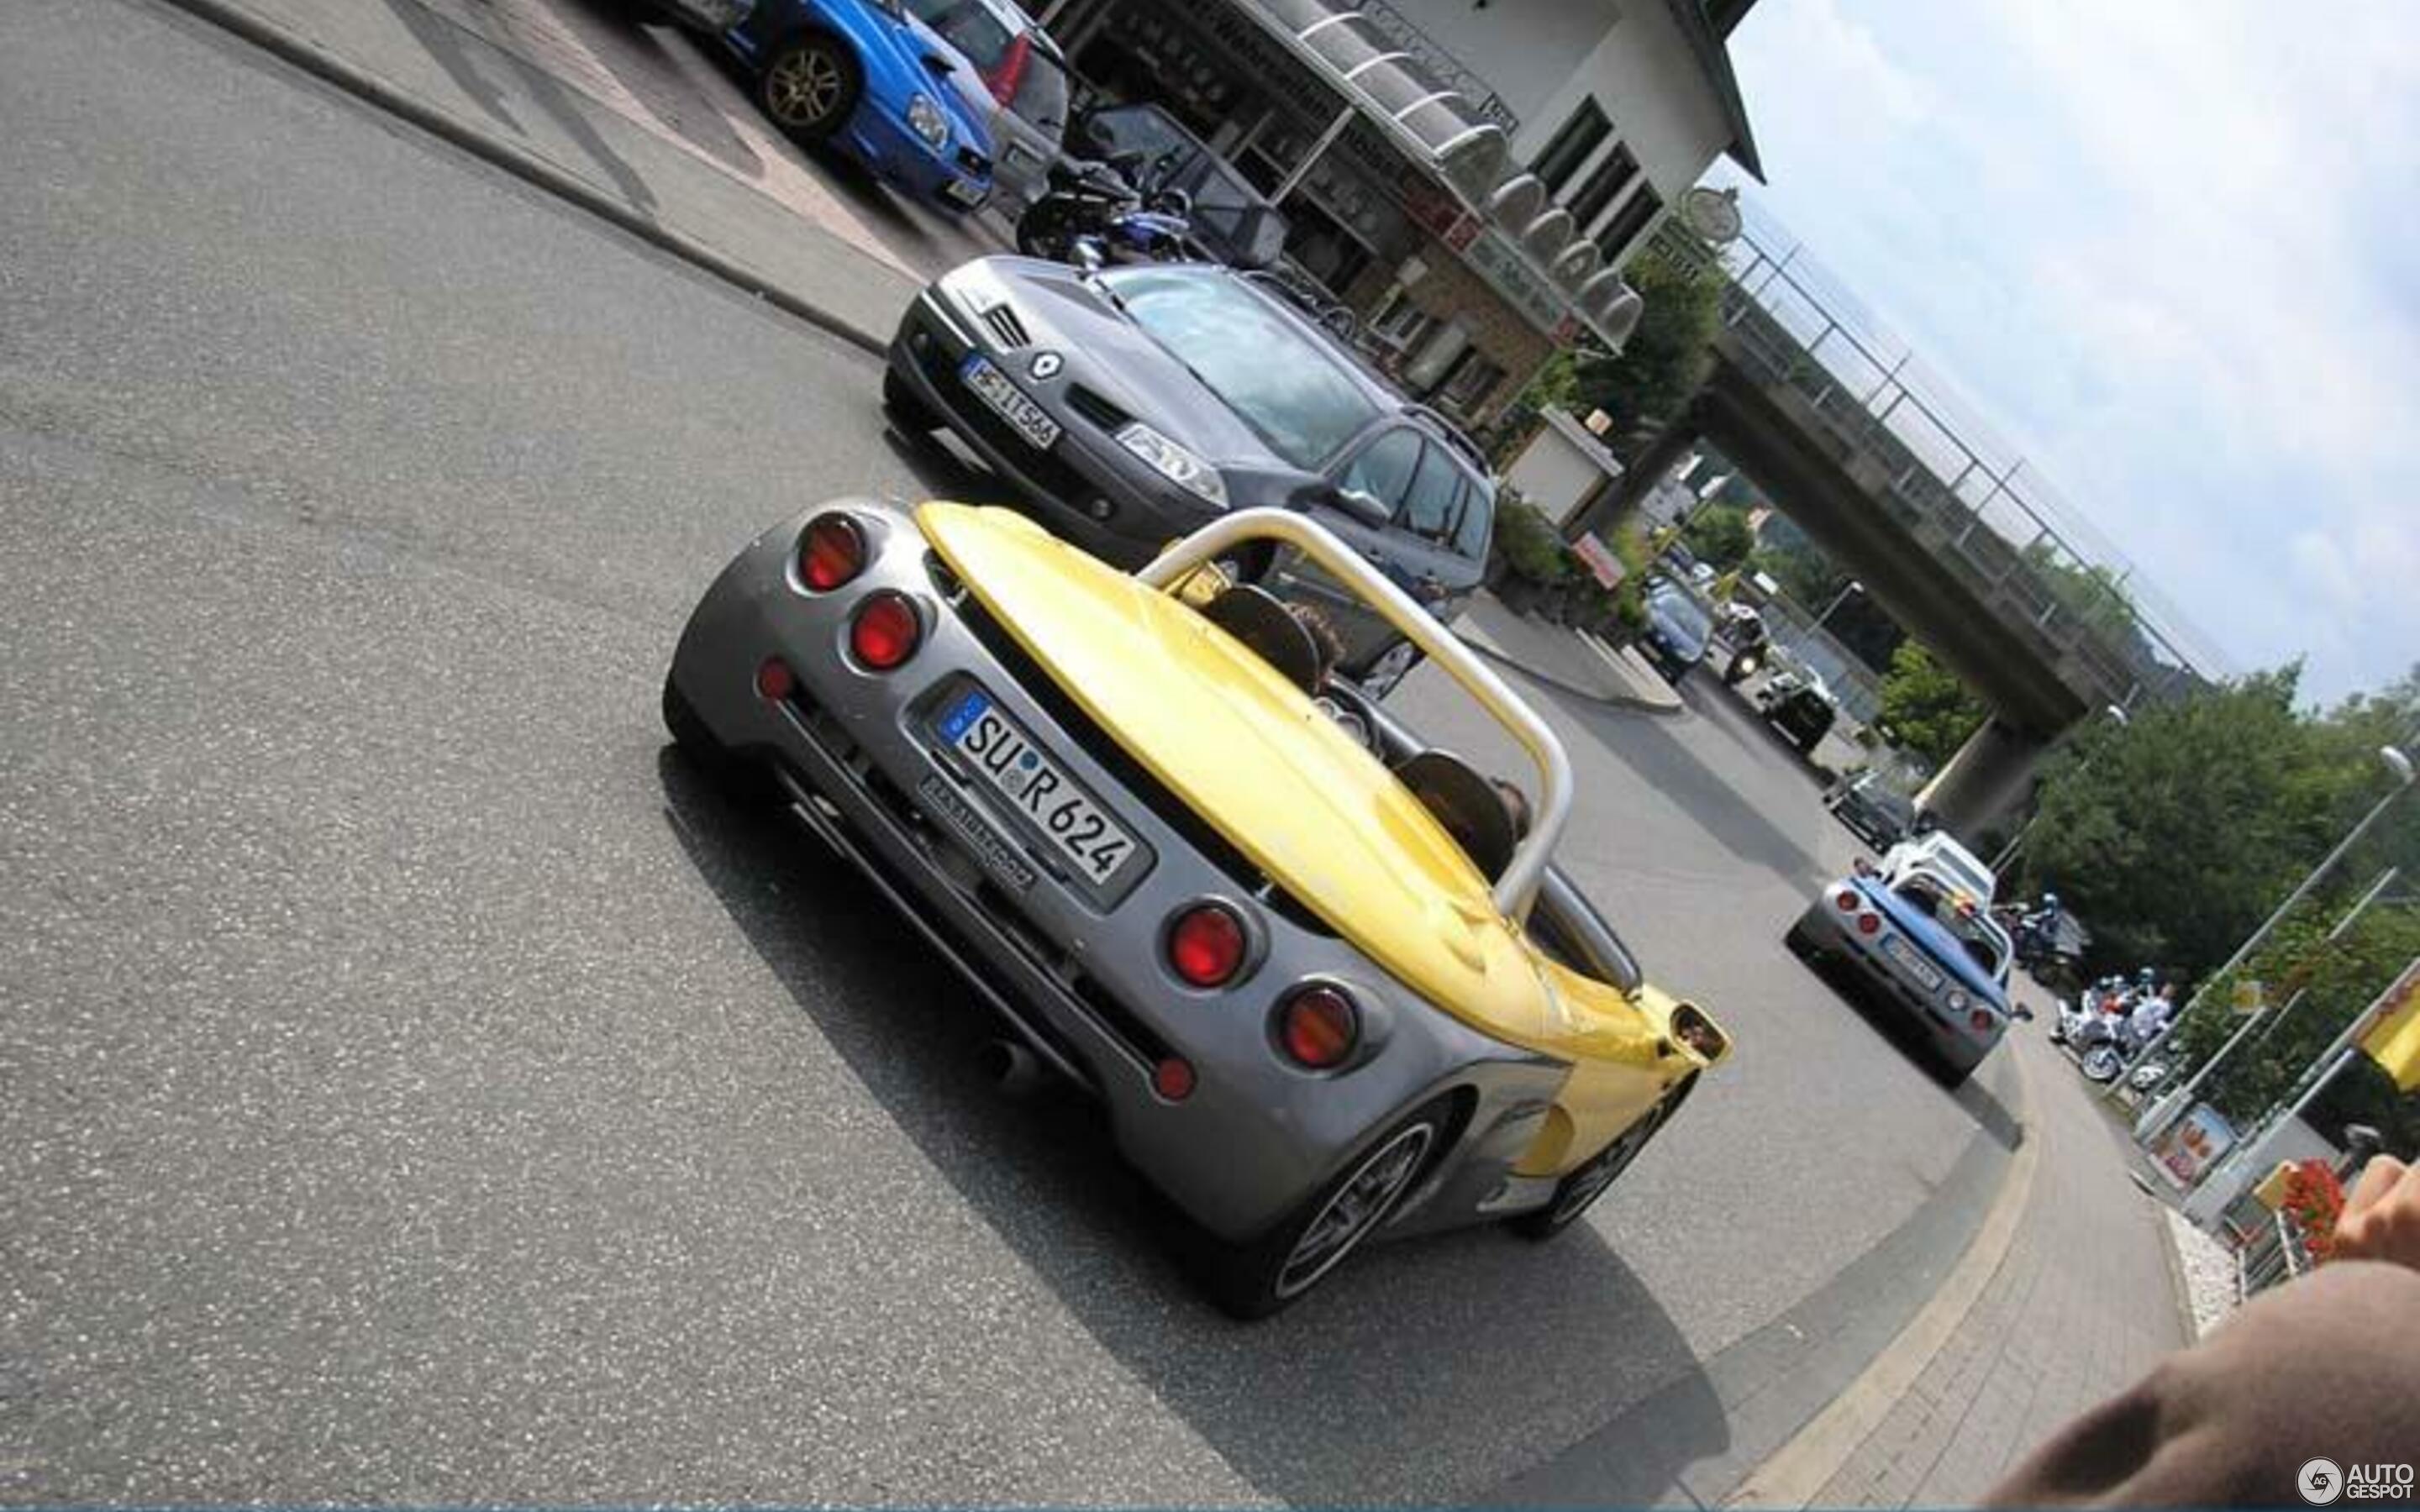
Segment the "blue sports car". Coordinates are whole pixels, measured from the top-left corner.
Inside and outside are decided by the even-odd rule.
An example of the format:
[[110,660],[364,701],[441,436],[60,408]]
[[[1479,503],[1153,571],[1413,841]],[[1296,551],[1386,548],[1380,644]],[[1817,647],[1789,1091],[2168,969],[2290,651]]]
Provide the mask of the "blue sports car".
[[982,206],[990,195],[994,160],[985,121],[993,102],[969,60],[893,0],[759,0],[744,20],[722,35],[724,42],[754,74],[757,103],[783,131],[802,141],[829,144],[862,163],[878,177],[928,203],[960,213]]
[[1979,899],[1958,878],[1933,863],[1920,861],[1885,874],[1860,860],[1853,873],[1827,886],[1785,934],[1791,950],[1918,1031],[1947,1081],[1963,1081],[1999,1041],[2015,1011],[2009,995],[2010,945]]

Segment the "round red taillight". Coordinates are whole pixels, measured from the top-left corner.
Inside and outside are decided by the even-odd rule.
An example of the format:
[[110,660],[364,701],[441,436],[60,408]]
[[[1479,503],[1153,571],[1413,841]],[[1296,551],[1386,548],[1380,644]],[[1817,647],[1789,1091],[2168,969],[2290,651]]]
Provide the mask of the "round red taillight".
[[1970,1013],[1970,1025],[1977,1033],[1988,1032],[1992,1028],[1993,1021],[1993,1016],[1988,1010],[1977,1008]]
[[855,520],[841,513],[822,514],[808,524],[799,543],[799,563],[801,579],[814,592],[829,592],[854,580],[865,564],[867,553],[864,534]]
[[1169,1102],[1181,1102],[1190,1095],[1196,1085],[1195,1072],[1188,1062],[1180,1057],[1170,1056],[1158,1061],[1152,1071],[1152,1087],[1156,1095]]
[[1280,1008],[1278,1026],[1280,1041],[1288,1056],[1299,1064],[1312,1070],[1328,1070],[1343,1062],[1355,1048],[1359,1028],[1357,1012],[1349,997],[1333,986],[1314,985],[1296,991]]
[[1857,918],[1855,927],[1860,933],[1870,936],[1878,933],[1881,926],[1881,920],[1878,915],[1869,913],[1861,915]]
[[796,674],[782,659],[769,657],[760,665],[755,675],[755,687],[759,696],[769,702],[786,701],[796,689]]
[[1836,896],[1835,902],[1838,908],[1844,913],[1854,911],[1859,902],[1859,895],[1854,889],[1843,888]]
[[1221,987],[1235,978],[1244,964],[1249,943],[1242,922],[1231,909],[1218,903],[1195,904],[1175,916],[1169,929],[1166,950],[1170,967],[1188,985],[1203,988]]
[[859,607],[850,620],[849,641],[852,654],[859,663],[874,671],[891,671],[909,660],[921,643],[923,626],[915,605],[901,594],[885,592],[869,595]]

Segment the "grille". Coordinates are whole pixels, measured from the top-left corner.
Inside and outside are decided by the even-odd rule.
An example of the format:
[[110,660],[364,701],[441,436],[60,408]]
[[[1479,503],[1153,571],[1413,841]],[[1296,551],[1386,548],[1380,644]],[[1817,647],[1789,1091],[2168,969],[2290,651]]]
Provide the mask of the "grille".
[[1030,335],[1014,308],[1003,301],[984,312],[981,318],[992,334],[1005,350],[1025,347],[1030,340]]
[[1131,418],[1117,407],[1089,389],[1078,385],[1071,385],[1067,392],[1066,402],[1068,407],[1094,425],[1105,431],[1113,432],[1123,427]]
[[1004,458],[1045,494],[1072,507],[1075,501],[1096,490],[1092,484],[1052,452],[1039,451],[979,397],[964,390],[955,368],[935,341],[917,359],[938,387],[965,396],[950,406],[952,423],[961,430],[972,432]]

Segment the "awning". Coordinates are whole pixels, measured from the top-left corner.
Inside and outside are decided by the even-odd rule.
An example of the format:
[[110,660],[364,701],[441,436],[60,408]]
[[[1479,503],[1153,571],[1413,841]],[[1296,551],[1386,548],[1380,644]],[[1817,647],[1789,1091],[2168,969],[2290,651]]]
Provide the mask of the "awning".
[[1464,218],[1442,238],[1533,324],[1559,338],[1582,327],[1618,352],[1637,325],[1642,301],[1605,262],[1605,249],[1577,236],[1569,212],[1551,203],[1543,184],[1512,163],[1506,124],[1511,117],[1481,84],[1397,18],[1383,21],[1344,0],[1238,0],[1238,7],[1341,92],[1349,103],[1454,195]]

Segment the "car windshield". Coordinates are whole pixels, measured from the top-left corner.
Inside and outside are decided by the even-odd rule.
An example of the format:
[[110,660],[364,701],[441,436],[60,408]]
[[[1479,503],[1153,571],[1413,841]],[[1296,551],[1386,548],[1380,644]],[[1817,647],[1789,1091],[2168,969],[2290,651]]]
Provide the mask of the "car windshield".
[[1936,875],[1919,872],[1903,879],[1895,889],[1905,900],[1929,912],[1934,922],[1955,939],[1986,977],[1997,981],[2009,950],[2006,938],[1990,920],[1976,895],[1958,888],[1954,896],[1952,887]]
[[1710,634],[1711,620],[1706,611],[1697,601],[1676,589],[1668,589],[1656,595],[1655,606],[1693,640],[1701,640]]
[[1014,33],[977,0],[906,0],[906,8],[968,58],[979,72],[988,77],[1001,67],[1014,39]]
[[1283,460],[1301,468],[1317,469],[1378,417],[1378,406],[1333,355],[1307,337],[1295,323],[1225,274],[1165,267],[1134,267],[1103,274],[1135,323],[1209,388]]

